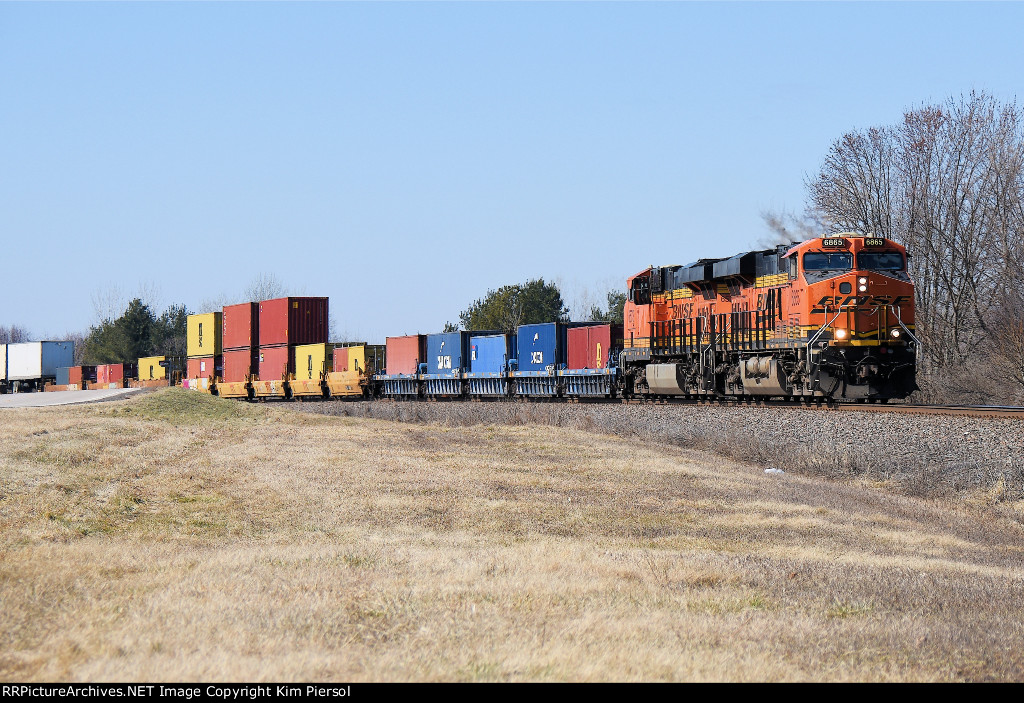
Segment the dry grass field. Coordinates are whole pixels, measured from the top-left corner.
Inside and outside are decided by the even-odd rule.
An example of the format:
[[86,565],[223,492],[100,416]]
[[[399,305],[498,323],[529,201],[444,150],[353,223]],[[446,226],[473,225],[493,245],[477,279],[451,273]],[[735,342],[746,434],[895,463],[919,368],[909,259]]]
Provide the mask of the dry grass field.
[[992,508],[983,500],[928,500],[888,494],[884,488],[792,475],[765,475],[762,468],[661,444],[638,450],[626,439],[551,427],[447,427],[312,415],[270,405],[249,405],[174,390],[98,406],[6,411],[0,414],[0,680],[1019,680],[1024,679],[1024,531],[1012,508]]

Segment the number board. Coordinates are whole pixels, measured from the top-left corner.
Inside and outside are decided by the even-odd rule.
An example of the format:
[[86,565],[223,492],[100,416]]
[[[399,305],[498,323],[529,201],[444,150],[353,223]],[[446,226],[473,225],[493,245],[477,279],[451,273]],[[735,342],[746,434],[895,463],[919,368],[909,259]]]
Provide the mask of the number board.
[[882,238],[865,238],[864,245],[868,247],[880,247],[886,245],[886,240]]
[[845,240],[841,238],[822,238],[822,247],[842,247],[846,246]]

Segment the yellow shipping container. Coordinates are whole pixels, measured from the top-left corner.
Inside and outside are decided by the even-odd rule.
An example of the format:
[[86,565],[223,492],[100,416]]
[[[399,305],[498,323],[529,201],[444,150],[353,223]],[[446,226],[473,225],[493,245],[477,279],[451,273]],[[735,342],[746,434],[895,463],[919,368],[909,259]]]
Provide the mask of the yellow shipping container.
[[222,354],[222,312],[213,312],[202,314],[190,315],[187,319],[187,356],[192,357],[201,357],[216,356]]
[[320,381],[322,372],[331,372],[331,357],[329,353],[327,344],[321,343],[319,344],[301,345],[295,346],[295,379],[302,380]]
[[155,356],[151,357],[138,358],[138,379],[142,381],[166,379],[166,371],[165,367],[161,366],[160,362],[165,360],[165,356]]

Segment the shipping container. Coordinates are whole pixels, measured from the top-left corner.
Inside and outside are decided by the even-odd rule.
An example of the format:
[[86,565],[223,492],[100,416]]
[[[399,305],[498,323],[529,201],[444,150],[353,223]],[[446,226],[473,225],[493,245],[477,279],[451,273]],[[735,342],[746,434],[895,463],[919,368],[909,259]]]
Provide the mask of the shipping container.
[[258,376],[261,381],[274,381],[281,380],[295,372],[295,351],[296,347],[287,345],[268,347],[259,347],[259,357]]
[[516,357],[516,336],[507,334],[481,334],[475,333],[470,338],[470,357],[469,372],[474,373],[501,373],[508,370],[508,360]]
[[143,381],[166,379],[166,372],[165,367],[160,365],[160,362],[165,361],[165,356],[155,356],[151,357],[143,357],[138,359],[138,380]]
[[70,371],[71,367],[60,367],[56,370],[55,385],[66,386],[71,383],[70,378]]
[[566,328],[563,323],[541,323],[519,326],[517,334],[517,372],[551,372],[565,364]]
[[82,381],[86,383],[92,382],[96,382],[97,378],[97,366],[93,365],[84,365],[81,367],[82,371]]
[[325,343],[328,339],[328,297],[287,297],[264,301],[259,304],[259,347],[266,347],[284,345],[299,345]]
[[470,333],[463,331],[427,335],[426,373],[430,375],[450,376],[458,375],[469,362],[469,345]]
[[83,382],[83,367],[79,366],[69,367],[68,383],[72,385],[76,385],[81,389]]
[[223,319],[222,311],[187,316],[187,357],[208,357],[220,355],[222,351]]
[[[222,362],[218,363],[220,358],[213,356],[208,357],[188,358],[187,363],[186,376],[191,379],[204,379],[217,378],[221,376],[223,371]],[[245,350],[249,355],[251,359],[251,352]]]
[[333,360],[328,344],[322,344],[298,345],[294,347],[295,366],[293,379],[289,383],[292,397],[322,397],[324,393],[322,383],[326,375],[330,373]]
[[10,381],[26,381],[41,380],[45,378],[55,378],[57,368],[72,366],[74,354],[74,343],[69,341],[44,341],[42,342],[12,343],[7,345],[6,379]]
[[256,348],[259,344],[259,303],[252,302],[227,306],[223,307],[222,320],[222,335],[221,340],[223,350],[235,350],[247,348]]
[[237,350],[225,349],[223,356],[223,369],[222,380],[227,383],[243,383],[248,380],[248,376],[257,373],[259,368],[258,351],[250,348],[244,348]]
[[294,376],[296,380],[309,381],[319,381],[324,373],[332,371],[331,367],[333,359],[328,353],[328,344],[322,344],[297,345],[294,350]]
[[343,372],[365,370],[364,350],[363,346],[337,346],[332,351],[333,372]]
[[426,335],[409,335],[400,337],[387,337],[386,342],[386,375],[390,376],[401,375],[410,375],[418,373],[419,364],[424,363],[426,356]]
[[574,327],[570,327],[567,332],[567,369],[605,369],[616,362],[612,355],[623,348],[623,325],[600,324]]
[[126,381],[136,377],[136,364],[125,363],[123,364],[112,364],[100,365],[96,367],[96,382],[99,386],[106,387],[112,384],[122,384]]

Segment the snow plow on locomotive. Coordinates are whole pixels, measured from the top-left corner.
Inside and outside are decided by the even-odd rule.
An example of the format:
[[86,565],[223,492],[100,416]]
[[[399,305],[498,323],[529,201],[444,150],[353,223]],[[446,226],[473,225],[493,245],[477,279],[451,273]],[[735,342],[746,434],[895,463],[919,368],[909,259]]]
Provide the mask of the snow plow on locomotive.
[[915,388],[917,340],[914,334],[914,288],[907,272],[907,256],[904,247],[887,239],[846,233],[720,259],[702,259],[687,266],[652,267],[628,279],[624,342],[620,363],[623,393],[629,396],[756,397],[883,401],[906,398]]

